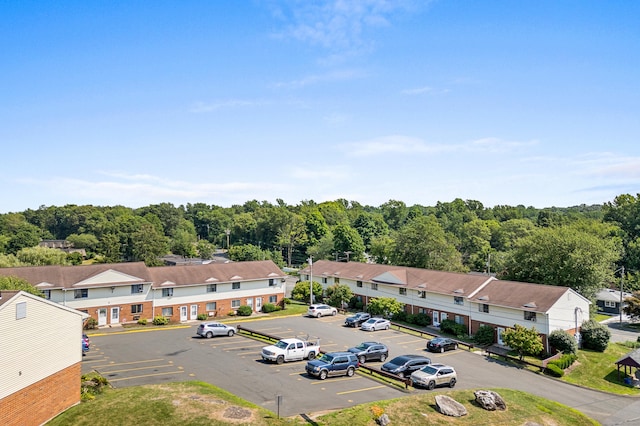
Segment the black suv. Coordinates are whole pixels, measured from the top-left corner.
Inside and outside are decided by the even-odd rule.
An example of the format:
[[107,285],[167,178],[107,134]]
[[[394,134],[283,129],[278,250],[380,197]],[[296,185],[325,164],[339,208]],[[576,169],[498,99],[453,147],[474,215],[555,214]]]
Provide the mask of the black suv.
[[353,354],[349,352],[334,352],[332,353],[325,353],[319,358],[308,362],[306,366],[306,372],[311,375],[323,380],[330,376],[345,375],[350,377],[354,375],[356,369],[359,365],[357,357]]
[[371,317],[369,313],[362,312],[358,312],[353,316],[346,318],[345,322],[345,326],[350,327],[360,327],[362,323],[366,321],[371,318]]
[[431,364],[431,360],[429,358],[419,355],[408,354],[396,357],[390,361],[382,365],[381,370],[390,373],[395,374],[403,378],[410,376],[412,372],[419,370],[427,365]]
[[348,349],[348,352],[355,354],[358,358],[360,364],[364,364],[366,361],[377,360],[384,362],[388,356],[388,350],[387,346],[381,343],[377,342],[364,342],[356,346]]

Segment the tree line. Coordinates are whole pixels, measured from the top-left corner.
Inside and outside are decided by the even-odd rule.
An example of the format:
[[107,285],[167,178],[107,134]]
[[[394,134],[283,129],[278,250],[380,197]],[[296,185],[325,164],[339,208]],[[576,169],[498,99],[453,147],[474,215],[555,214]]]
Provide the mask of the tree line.
[[[150,266],[159,265],[161,256],[171,254],[192,258],[210,258],[217,249],[224,249],[232,260],[253,260],[270,259],[282,266],[301,266],[310,258],[343,261],[365,261],[438,270],[493,274],[502,279],[568,286],[592,300],[599,289],[617,285],[623,278],[626,289],[640,290],[640,195],[623,194],[604,204],[538,209],[533,207],[500,205],[489,208],[478,201],[457,199],[450,202],[438,202],[435,206],[407,205],[403,201],[391,200],[377,207],[343,199],[318,203],[308,200],[291,206],[279,199],[274,203],[254,200],[228,207],[199,203],[176,206],[168,202],[137,208],[83,205],[48,206],[0,215],[0,267],[51,264],[71,264],[89,261],[107,263],[127,261],[143,261]],[[86,259],[39,247],[40,240],[66,240],[87,252]]]

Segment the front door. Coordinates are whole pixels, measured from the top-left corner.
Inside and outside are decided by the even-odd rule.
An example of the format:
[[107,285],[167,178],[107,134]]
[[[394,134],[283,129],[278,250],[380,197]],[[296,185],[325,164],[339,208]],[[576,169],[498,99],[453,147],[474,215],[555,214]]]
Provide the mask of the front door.
[[111,324],[118,324],[119,322],[119,314],[120,308],[118,307],[112,307],[111,310]]
[[187,321],[188,317],[188,313],[187,306],[181,306],[180,309],[180,321],[183,322]]
[[501,345],[503,345],[504,344],[502,340],[502,335],[505,331],[505,328],[498,327],[497,330],[497,343]]
[[262,297],[257,297],[256,300],[256,311],[259,312],[261,311],[262,307]]
[[432,323],[435,325],[439,325],[440,322],[439,313],[438,311],[433,311],[433,316]]
[[190,308],[190,319],[192,320],[196,320],[198,315],[198,305],[191,305]]
[[105,308],[100,308],[98,311],[98,326],[103,326],[107,324],[107,309]]
[[251,308],[253,312],[253,298],[247,298],[246,300],[246,304],[251,307]]

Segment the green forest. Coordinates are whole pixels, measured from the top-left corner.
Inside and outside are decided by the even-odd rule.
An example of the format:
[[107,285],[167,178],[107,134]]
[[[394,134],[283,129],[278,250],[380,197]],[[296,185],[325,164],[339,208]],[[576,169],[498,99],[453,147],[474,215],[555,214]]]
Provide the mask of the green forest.
[[[625,291],[640,290],[640,195],[623,194],[602,205],[596,205],[538,209],[533,207],[501,205],[486,209],[480,201],[456,199],[450,202],[438,202],[435,206],[407,205],[403,201],[391,200],[377,207],[343,199],[325,202],[304,201],[296,205],[289,205],[280,200],[275,203],[253,200],[240,205],[225,207],[200,203],[175,206],[168,202],[134,209],[122,206],[103,207],[90,205],[42,206],[38,209],[0,214],[0,267],[59,264],[104,263],[143,261],[149,266],[162,265],[161,257],[170,254],[191,258],[210,258],[219,249],[227,251],[230,258],[237,261],[270,259],[282,266],[302,266],[309,258],[382,263],[446,271],[490,273],[501,279],[571,287],[592,301],[598,289],[624,284]],[[86,257],[37,246],[43,240],[65,240],[86,251]]]

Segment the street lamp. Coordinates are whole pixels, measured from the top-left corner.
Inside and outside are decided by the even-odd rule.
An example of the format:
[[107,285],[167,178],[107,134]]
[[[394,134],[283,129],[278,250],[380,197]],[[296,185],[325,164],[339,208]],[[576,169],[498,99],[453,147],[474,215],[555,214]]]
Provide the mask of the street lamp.
[[313,265],[312,256],[311,256],[306,260],[308,260],[310,269],[310,304],[313,304]]

